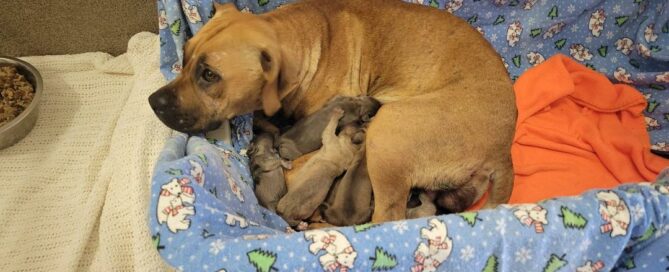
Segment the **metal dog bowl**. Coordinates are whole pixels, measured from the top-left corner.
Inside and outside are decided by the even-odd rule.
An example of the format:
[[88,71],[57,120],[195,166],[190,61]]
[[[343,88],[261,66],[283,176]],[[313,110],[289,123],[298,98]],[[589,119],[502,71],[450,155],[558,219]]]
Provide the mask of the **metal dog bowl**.
[[12,120],[0,126],[0,149],[8,147],[16,143],[22,139],[31,131],[35,124],[38,116],[38,108],[43,86],[41,76],[37,69],[25,61],[12,57],[0,56],[0,66],[7,66],[11,65],[16,67],[18,72],[26,78],[32,85],[35,91],[34,98],[25,110]]

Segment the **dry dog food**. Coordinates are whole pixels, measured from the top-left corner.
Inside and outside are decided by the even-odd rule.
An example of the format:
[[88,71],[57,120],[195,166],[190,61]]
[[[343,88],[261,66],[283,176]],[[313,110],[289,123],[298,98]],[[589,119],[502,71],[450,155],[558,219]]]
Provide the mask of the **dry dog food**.
[[33,99],[35,92],[33,86],[28,82],[24,76],[20,74],[14,66],[0,66],[0,127],[17,117],[22,112],[26,109]]

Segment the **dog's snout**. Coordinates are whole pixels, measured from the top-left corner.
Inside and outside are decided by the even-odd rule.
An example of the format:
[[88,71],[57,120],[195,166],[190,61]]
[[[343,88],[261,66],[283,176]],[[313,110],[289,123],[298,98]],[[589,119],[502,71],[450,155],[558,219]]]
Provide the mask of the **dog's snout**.
[[157,96],[157,97],[155,100],[154,104],[158,106],[166,106],[170,104],[170,99],[165,95],[159,95],[161,96]]
[[185,132],[193,130],[193,126],[198,122],[198,117],[191,112],[185,111],[180,107],[176,94],[174,90],[166,86],[158,90],[149,96],[149,104],[159,119],[170,128],[180,131]]
[[164,89],[164,88],[157,91],[149,96],[149,103],[155,112],[160,115],[160,111],[165,112],[166,110],[175,109],[176,107],[176,96],[174,92],[170,89]]

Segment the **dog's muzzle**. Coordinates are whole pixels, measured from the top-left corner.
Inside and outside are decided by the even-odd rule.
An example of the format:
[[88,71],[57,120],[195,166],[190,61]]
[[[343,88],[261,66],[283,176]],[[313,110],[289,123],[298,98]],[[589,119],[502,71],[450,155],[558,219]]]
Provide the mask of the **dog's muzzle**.
[[190,132],[197,121],[197,119],[190,114],[184,113],[180,110],[175,92],[171,89],[167,88],[162,88],[149,96],[149,103],[154,112],[163,123],[174,130],[185,132]]
[[194,127],[198,121],[198,116],[188,112],[184,112],[181,108],[174,90],[168,87],[163,87],[149,96],[149,103],[154,112],[161,121],[170,128],[185,133],[195,133],[204,132],[217,129],[221,126],[222,121],[218,120],[211,120],[204,125],[204,127]]

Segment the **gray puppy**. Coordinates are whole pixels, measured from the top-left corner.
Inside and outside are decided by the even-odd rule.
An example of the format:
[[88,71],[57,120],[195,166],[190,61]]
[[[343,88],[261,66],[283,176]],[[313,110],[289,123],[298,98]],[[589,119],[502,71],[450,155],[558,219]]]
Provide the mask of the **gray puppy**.
[[283,169],[291,167],[286,162],[282,160],[274,147],[274,137],[272,133],[262,132],[256,135],[249,151],[250,163],[250,167],[255,185],[255,194],[260,204],[275,212],[278,201],[287,192]]
[[[367,169],[364,144],[357,154],[351,165],[346,171],[343,177],[336,181],[331,191],[321,209],[321,214],[325,222],[337,226],[347,226],[366,223],[370,221],[373,210],[373,196],[371,183]],[[433,216],[437,214],[437,208],[434,202],[434,197],[423,191],[417,196],[420,203],[417,207],[411,207],[407,209],[407,218],[409,219]],[[365,123],[362,130],[353,137],[354,141],[364,142],[364,133],[368,124],[369,123]]]
[[345,115],[343,110],[337,107],[333,109],[322,133],[322,147],[299,169],[291,180],[291,186],[287,193],[282,197],[277,206],[277,211],[292,227],[298,224],[304,219],[309,218],[325,199],[334,180],[350,167],[361,146],[352,142],[352,138],[359,134],[360,128],[353,126],[345,126],[337,136],[336,129],[338,121]]
[[363,146],[356,154],[352,164],[341,179],[336,182],[332,189],[328,198],[322,207],[321,215],[327,223],[338,226],[346,226],[366,223],[370,220],[373,210],[372,188],[367,169],[365,157],[365,149]]
[[367,121],[376,114],[381,105],[381,103],[371,97],[355,97],[337,96],[332,99],[320,110],[300,120],[286,132],[280,136],[279,145],[279,153],[284,159],[292,160],[304,154],[317,150],[321,145],[321,135],[328,121],[331,111],[335,108],[341,108],[344,113],[338,123],[338,127],[355,122]]
[[419,205],[415,207],[407,209],[407,213],[406,215],[407,219],[412,219],[425,217],[434,216],[437,214],[437,208],[432,197],[425,192],[420,192],[418,197],[420,201]]
[[[363,151],[361,156],[356,154],[356,159],[346,173],[334,186],[327,200],[322,206],[321,214],[325,222],[337,226],[347,226],[368,223],[373,212],[373,195]],[[421,192],[418,196],[419,204],[414,207],[407,208],[406,219],[412,219],[433,216],[437,214],[437,207],[434,203],[434,198],[425,192]]]

